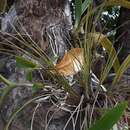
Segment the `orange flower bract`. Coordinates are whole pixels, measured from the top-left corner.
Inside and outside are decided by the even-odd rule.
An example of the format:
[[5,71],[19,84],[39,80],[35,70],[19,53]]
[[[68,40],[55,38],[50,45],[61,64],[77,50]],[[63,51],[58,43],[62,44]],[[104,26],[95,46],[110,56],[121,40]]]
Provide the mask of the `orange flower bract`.
[[55,69],[58,73],[65,76],[72,75],[73,75],[80,71],[83,64],[83,50],[80,48],[74,48],[72,49],[66,53],[65,54],[62,60],[57,64],[56,63]]

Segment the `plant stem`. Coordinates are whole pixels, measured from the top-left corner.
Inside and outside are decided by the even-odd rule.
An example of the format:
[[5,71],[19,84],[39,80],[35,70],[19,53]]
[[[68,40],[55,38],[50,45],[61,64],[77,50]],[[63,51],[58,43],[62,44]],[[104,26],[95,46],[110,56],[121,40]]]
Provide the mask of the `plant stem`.
[[13,90],[17,85],[15,83],[11,82],[5,78],[1,75],[0,76],[0,81],[5,83],[5,84],[8,86],[4,88],[2,94],[0,98],[0,110],[1,108],[3,103],[6,97],[11,90],[12,92],[12,88]]

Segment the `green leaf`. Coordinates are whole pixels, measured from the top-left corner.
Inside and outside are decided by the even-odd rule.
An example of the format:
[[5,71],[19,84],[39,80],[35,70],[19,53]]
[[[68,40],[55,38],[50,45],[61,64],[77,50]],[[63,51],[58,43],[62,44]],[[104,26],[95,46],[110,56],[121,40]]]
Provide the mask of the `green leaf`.
[[115,71],[116,74],[118,70],[120,66],[120,65],[117,55],[115,48],[113,46],[112,42],[104,35],[100,33],[96,32],[97,33],[91,33],[88,35],[94,38],[94,42],[97,43],[101,44],[103,48],[104,47],[105,48],[109,56],[110,57],[114,56],[116,58],[113,64],[113,67]]
[[3,82],[8,86],[6,87],[2,90],[2,92],[0,96],[0,110],[4,102],[6,97],[8,96],[9,92],[13,90],[17,85],[14,83],[5,78],[1,75],[0,76],[0,82]]
[[28,81],[32,81],[33,76],[32,73],[33,70],[27,70],[26,78]]
[[89,6],[93,1],[94,0],[85,0],[82,4],[82,15],[84,13]]
[[104,115],[100,120],[96,121],[96,123],[90,128],[88,129],[91,130],[110,130],[119,120],[123,114],[125,110],[127,107],[127,102],[125,102],[118,104],[118,105],[104,114]]
[[16,86],[16,84],[10,81],[4,77],[0,74],[0,82],[4,82],[6,85],[11,86]]
[[38,88],[36,84],[35,83],[32,87],[32,91],[33,93],[37,92]]
[[39,88],[43,88],[45,85],[41,83],[35,83],[34,85],[33,83],[32,90],[33,94],[34,93],[38,91]]
[[79,24],[81,18],[82,12],[82,4],[81,0],[75,0],[75,28],[77,28]]
[[119,82],[119,81],[123,74],[130,66],[130,55],[127,56],[127,57],[121,65],[112,83],[114,85]]
[[97,32],[98,33],[90,33],[93,38],[94,38],[94,42],[97,43],[101,44],[103,48],[105,48],[106,51],[109,57],[106,64],[104,69],[102,73],[100,78],[100,82],[103,83],[106,78],[112,67],[114,68],[115,73],[117,73],[120,67],[120,65],[117,55],[115,48],[114,48],[112,43],[106,36],[102,34]]
[[37,67],[37,64],[33,63],[33,62],[26,59],[20,56],[16,56],[16,66],[19,68],[29,69],[29,68],[33,69]]
[[0,0],[0,12],[5,12],[7,5],[7,0]]

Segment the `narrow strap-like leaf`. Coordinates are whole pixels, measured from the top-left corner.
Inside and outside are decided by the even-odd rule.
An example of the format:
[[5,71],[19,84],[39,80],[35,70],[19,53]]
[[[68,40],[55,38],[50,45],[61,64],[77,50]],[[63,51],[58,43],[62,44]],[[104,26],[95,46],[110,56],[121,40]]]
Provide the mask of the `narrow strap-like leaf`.
[[104,35],[100,33],[96,32],[97,33],[91,33],[88,35],[94,38],[94,42],[97,43],[101,44],[104,49],[105,47],[105,49],[107,52],[109,56],[115,56],[115,58],[116,58],[114,63],[113,64],[114,69],[116,74],[118,70],[120,66],[120,65],[117,55],[115,48],[113,46],[111,41]]
[[93,1],[94,0],[85,0],[82,4],[82,15],[84,13],[89,6]]
[[77,28],[79,24],[81,18],[82,12],[82,4],[81,0],[75,0],[75,28]]
[[119,81],[123,74],[130,66],[130,55],[127,56],[127,57],[121,65],[112,83],[114,85],[119,82]]
[[21,56],[16,56],[16,66],[20,68],[25,68],[23,69],[27,68],[25,69],[30,68],[36,68],[37,66],[37,64],[33,63],[30,59],[30,61]]
[[106,111],[106,115],[105,113],[104,116],[93,125],[89,130],[109,130],[116,124],[123,114],[125,109],[127,108],[127,102],[124,102],[117,105],[117,106],[107,112]]

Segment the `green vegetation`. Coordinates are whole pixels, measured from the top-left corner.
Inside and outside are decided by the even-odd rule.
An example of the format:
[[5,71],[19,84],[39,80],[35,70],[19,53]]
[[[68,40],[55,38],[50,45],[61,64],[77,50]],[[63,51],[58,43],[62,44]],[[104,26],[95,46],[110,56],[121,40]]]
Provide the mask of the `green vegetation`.
[[[112,6],[122,6],[126,8],[130,8],[130,2],[123,0],[107,0],[97,7],[93,8],[93,0],[85,0],[83,1],[79,0],[75,0],[75,23],[72,32],[75,38],[71,40],[75,41],[83,50],[83,64],[81,67],[81,77],[77,74],[80,78],[76,78],[75,82],[78,82],[80,87],[83,91],[83,95],[80,95],[78,92],[74,90],[66,77],[58,72],[55,68],[54,61],[48,57],[42,49],[29,37],[30,41],[28,42],[23,38],[21,34],[16,31],[20,39],[10,34],[6,34],[20,42],[25,48],[29,48],[29,51],[28,51],[17,45],[12,42],[6,42],[1,44],[10,46],[11,47],[18,52],[19,56],[15,56],[17,68],[26,71],[26,80],[30,83],[15,83],[7,79],[0,75],[0,81],[5,83],[7,87],[0,89],[1,96],[0,99],[0,108],[1,108],[5,100],[8,95],[14,88],[22,86],[28,86],[32,88],[33,94],[37,93],[37,90],[43,89],[50,85],[49,83],[43,82],[35,82],[34,80],[33,73],[37,71],[41,72],[45,71],[48,77],[50,77],[53,81],[51,84],[56,84],[57,88],[59,88],[64,91],[64,94],[69,98],[76,99],[78,104],[82,107],[82,103],[88,110],[89,115],[84,116],[84,120],[86,121],[83,126],[83,129],[88,130],[109,130],[114,129],[114,125],[120,126],[121,118],[127,114],[123,112],[127,109],[127,104],[124,100],[120,100],[116,97],[120,96],[120,92],[118,92],[119,88],[120,80],[124,73],[130,66],[130,56],[129,54],[121,65],[118,58],[118,53],[115,49],[111,40],[105,35],[100,32],[96,32],[96,23],[100,18],[102,13],[106,8],[110,8]],[[91,81],[92,70],[94,62],[99,59],[95,56],[98,54],[106,58],[106,64],[103,66],[102,71],[99,77],[98,76],[99,80],[96,86],[96,90],[94,91]],[[22,107],[17,109],[12,115],[5,128],[5,130],[9,130],[9,127],[19,112],[20,112],[26,107],[34,101],[41,98],[50,95],[48,94],[45,95],[37,96],[26,102]],[[104,84],[112,70],[116,75],[112,80],[112,84]],[[11,50],[7,49],[0,48],[0,51],[3,53],[12,55]],[[7,6],[3,1],[0,7],[1,12],[5,11],[5,6]],[[97,48],[102,48],[104,53],[99,54]],[[123,84],[120,91],[126,93],[126,89],[123,89]],[[99,101],[105,104],[103,106],[97,105]],[[97,97],[102,96],[107,99],[101,99]],[[104,87],[106,91],[102,90],[102,86]],[[100,114],[97,117],[96,112]],[[83,34],[81,39],[80,34]],[[88,102],[92,101],[92,103]]]

